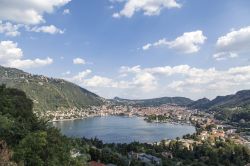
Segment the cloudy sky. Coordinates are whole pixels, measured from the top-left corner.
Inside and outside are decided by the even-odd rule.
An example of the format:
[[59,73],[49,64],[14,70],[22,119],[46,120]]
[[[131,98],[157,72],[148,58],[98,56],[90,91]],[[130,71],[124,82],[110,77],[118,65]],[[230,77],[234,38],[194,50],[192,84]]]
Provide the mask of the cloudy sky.
[[165,96],[183,96],[195,99],[203,97],[213,98],[218,95],[230,94],[243,89],[250,89],[250,0],[244,0],[134,0],[23,0],[0,0],[0,65],[10,67],[18,68],[34,74],[42,74],[50,77],[63,78],[73,82],[104,97],[111,98],[115,96],[134,99],[149,98]]

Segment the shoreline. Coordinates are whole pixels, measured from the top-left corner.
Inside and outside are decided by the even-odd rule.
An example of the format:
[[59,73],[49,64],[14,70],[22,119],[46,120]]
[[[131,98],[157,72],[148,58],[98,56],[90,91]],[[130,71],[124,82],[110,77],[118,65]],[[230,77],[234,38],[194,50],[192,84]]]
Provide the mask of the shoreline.
[[75,118],[73,119],[67,119],[53,120],[49,121],[49,123],[58,122],[68,121],[81,120],[86,118]]
[[[139,120],[139,119],[143,121],[149,125],[151,124],[155,124],[157,126],[161,124],[162,125],[177,126],[178,129],[178,126],[189,126],[194,128],[192,133],[191,131],[190,134],[196,132],[196,127],[191,124],[184,124],[169,122],[162,123],[148,122],[143,119],[146,117],[138,116],[134,116],[131,118],[135,118],[135,120]],[[151,144],[157,144],[163,140],[166,141],[171,140],[175,140],[178,136],[173,138],[166,136],[168,137],[164,137],[157,140],[153,140],[143,141],[135,139],[130,141],[129,139],[125,142],[119,142],[115,141],[115,143],[128,143],[137,142]],[[52,125],[60,124],[60,122],[69,121],[79,120],[83,119],[92,118],[105,118],[109,117],[126,118],[130,118],[132,117],[130,116],[112,115],[108,116],[95,116],[83,118],[68,119],[64,119],[55,121],[52,121],[56,123],[54,124]],[[68,135],[68,137],[78,138],[77,137],[79,136],[73,135]],[[89,137],[84,136],[84,138],[91,139],[97,138],[98,137]],[[99,140],[106,142],[105,139],[98,138]],[[183,138],[182,137],[187,134],[185,134],[180,136],[179,137]],[[170,128],[172,128],[171,126]]]
[[187,125],[194,126],[191,122],[190,120],[189,123],[185,121],[158,121],[158,122],[154,120],[155,121],[149,121],[145,119],[144,119],[146,122],[150,123],[154,123],[158,124],[156,123],[162,124],[166,123],[171,124],[183,125]]
[[173,121],[164,122],[158,121],[160,122],[152,121],[147,121],[145,118],[147,117],[143,116],[132,116],[116,115],[108,115],[106,116],[94,116],[79,118],[66,119],[52,120],[48,122],[50,123],[59,122],[70,121],[81,120],[89,118],[102,117],[116,116],[121,117],[126,117],[130,118],[132,117],[143,118],[144,121],[148,123],[163,124],[181,125],[187,125],[196,127],[190,122],[191,123],[176,121],[177,122]]
[[99,116],[92,116],[79,118],[65,119],[51,120],[48,122],[59,122],[68,121],[81,120],[89,118],[100,117],[107,117],[112,116],[127,117],[136,117],[140,118],[138,117],[145,118],[141,116],[131,116],[117,115],[111,115],[103,116],[97,115]]

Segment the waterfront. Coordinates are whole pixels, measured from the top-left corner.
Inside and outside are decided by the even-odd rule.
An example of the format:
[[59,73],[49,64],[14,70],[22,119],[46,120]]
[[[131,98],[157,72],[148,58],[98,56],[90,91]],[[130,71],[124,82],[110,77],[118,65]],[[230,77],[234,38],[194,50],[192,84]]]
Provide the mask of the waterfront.
[[181,137],[186,134],[191,134],[195,132],[195,127],[188,125],[175,124],[165,123],[148,123],[144,121],[142,117],[133,117],[111,116],[105,117],[97,117],[89,118],[78,120],[53,122],[53,125],[61,130],[62,133],[68,136],[73,137],[79,137],[94,138],[96,137],[101,140],[105,143],[129,143],[135,141],[152,143],[154,142],[158,142],[164,139],[173,139],[177,137]]

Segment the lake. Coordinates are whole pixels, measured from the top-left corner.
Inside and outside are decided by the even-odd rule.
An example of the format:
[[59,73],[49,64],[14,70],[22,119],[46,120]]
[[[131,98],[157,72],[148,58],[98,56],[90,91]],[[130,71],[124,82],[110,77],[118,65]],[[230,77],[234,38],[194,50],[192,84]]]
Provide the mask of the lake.
[[83,119],[79,120],[65,121],[53,122],[53,125],[61,130],[64,135],[72,137],[77,137],[82,138],[80,137],[92,138],[96,137],[101,140],[105,143],[129,143],[134,141],[145,142],[156,142],[160,141],[164,139],[173,139],[177,137],[181,137],[186,134],[191,134],[195,132],[195,127],[188,125],[175,124],[165,123],[149,123],[144,121],[142,117],[133,117],[111,116],[106,117],[96,117]]

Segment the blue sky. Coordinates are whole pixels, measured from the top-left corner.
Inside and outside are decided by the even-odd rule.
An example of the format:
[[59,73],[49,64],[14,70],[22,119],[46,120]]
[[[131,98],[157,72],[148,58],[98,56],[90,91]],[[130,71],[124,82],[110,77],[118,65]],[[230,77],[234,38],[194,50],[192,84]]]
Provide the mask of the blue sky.
[[101,96],[109,98],[116,96],[127,98],[149,98],[165,96],[183,96],[197,99],[205,96],[211,98],[220,95],[230,94],[242,89],[250,89],[250,62],[249,58],[250,48],[250,0],[223,0],[219,1],[203,0],[89,0],[82,1],[78,0],[59,0],[38,2],[34,0],[25,0],[21,3],[17,0],[1,0],[0,5],[0,65],[18,68],[31,73],[66,79],[94,92]]

